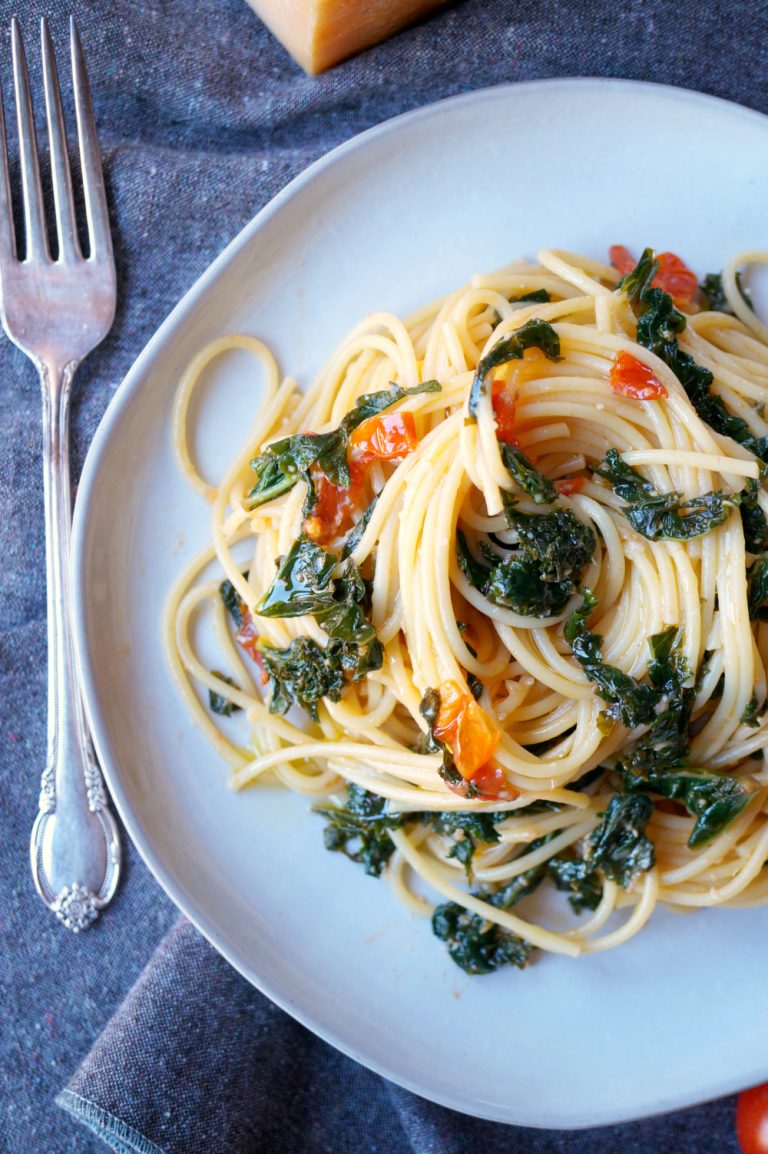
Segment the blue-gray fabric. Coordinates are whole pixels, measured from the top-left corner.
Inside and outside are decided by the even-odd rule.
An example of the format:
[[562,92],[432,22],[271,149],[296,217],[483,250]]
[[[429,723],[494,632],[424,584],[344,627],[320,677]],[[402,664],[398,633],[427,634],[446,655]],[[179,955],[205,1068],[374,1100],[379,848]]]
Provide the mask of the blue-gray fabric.
[[[58,925],[33,893],[27,862],[27,843],[45,751],[45,606],[38,396],[33,367],[8,342],[0,339],[0,742],[3,748],[0,800],[0,1152],[52,1154],[114,1150],[192,1154],[249,1154],[253,1152],[395,1154],[520,1154],[613,1152],[617,1154],[725,1154],[737,1150],[729,1099],[667,1117],[582,1133],[539,1132],[476,1122],[422,1101],[376,1077],[317,1040],[242,981],[178,914],[130,848],[122,888],[109,913],[87,934],[75,938]],[[124,373],[162,319],[212,259],[264,203],[306,165],[334,145],[389,116],[451,94],[501,82],[562,75],[622,76],[697,88],[768,112],[768,7],[761,1],[665,1],[465,0],[316,79],[303,74],[241,0],[71,0],[71,5],[0,0],[0,78],[7,94],[10,86],[9,22],[17,14],[33,47],[38,17],[47,10],[62,61],[66,59],[66,16],[70,6],[78,20],[89,60],[114,223],[121,292],[113,332],[79,372],[72,419],[75,477],[100,418]],[[653,125],[631,125],[650,164],[664,163],[654,156]],[[40,70],[34,60],[31,75],[39,103]]]

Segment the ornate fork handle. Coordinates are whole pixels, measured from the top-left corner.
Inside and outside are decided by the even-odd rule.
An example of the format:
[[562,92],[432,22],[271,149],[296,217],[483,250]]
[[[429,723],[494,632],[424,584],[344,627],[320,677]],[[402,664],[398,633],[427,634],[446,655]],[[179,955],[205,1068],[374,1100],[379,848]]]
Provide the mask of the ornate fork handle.
[[116,823],[110,811],[86,723],[78,682],[71,621],[70,561],[71,503],[69,469],[69,398],[77,361],[61,366],[37,362],[43,397],[43,455],[45,510],[48,636],[48,749],[46,767],[42,775],[38,814],[31,835],[31,860],[34,882],[41,897],[67,927],[77,932],[88,927],[114,894],[120,871],[121,850]]

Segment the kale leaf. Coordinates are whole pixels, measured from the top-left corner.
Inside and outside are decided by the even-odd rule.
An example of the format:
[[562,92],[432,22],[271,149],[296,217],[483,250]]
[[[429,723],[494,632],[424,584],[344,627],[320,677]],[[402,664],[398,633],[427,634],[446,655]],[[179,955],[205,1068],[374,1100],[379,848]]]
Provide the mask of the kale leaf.
[[348,786],[345,806],[321,805],[314,807],[314,811],[325,817],[324,844],[326,849],[344,853],[350,860],[364,865],[366,874],[378,877],[388,862],[395,848],[387,831],[403,827],[405,815],[388,813],[385,799],[351,782]]
[[[229,613],[238,629],[243,626],[245,618],[246,606],[233,584],[228,580],[224,580],[219,587],[219,593],[226,609]],[[248,574],[247,572],[243,575],[247,578]]]
[[330,637],[361,644],[372,641],[375,636],[375,629],[366,618],[364,606],[367,596],[367,587],[356,565],[348,559],[341,576],[333,580],[332,575],[337,563],[336,557],[324,550],[303,533],[296,540],[281,561],[271,586],[258,603],[255,611],[259,616],[282,618],[289,618],[311,614],[323,625]]
[[689,848],[697,848],[706,844],[725,829],[730,822],[743,810],[750,798],[750,793],[738,778],[730,775],[686,767],[664,770],[651,770],[645,778],[639,778],[619,766],[618,770],[628,791],[635,797],[644,796],[639,791],[645,791],[681,802],[696,819],[688,841]]
[[390,389],[362,396],[337,428],[326,433],[302,433],[283,438],[267,446],[263,453],[252,460],[251,467],[256,474],[257,481],[245,498],[245,507],[251,510],[271,500],[292,488],[300,477],[308,482],[310,492],[309,508],[313,507],[313,487],[310,475],[310,467],[316,465],[334,485],[345,488],[351,483],[347,459],[347,449],[350,435],[362,422],[397,403],[407,396],[440,391],[442,386],[433,380],[405,389],[393,384]]
[[677,337],[686,327],[686,317],[675,308],[671,296],[660,289],[652,287],[652,281],[658,270],[658,264],[651,249],[645,249],[636,267],[619,282],[616,291],[625,291],[637,317],[637,342],[661,358],[677,377],[701,419],[717,432],[734,439],[762,460],[768,460],[768,437],[755,437],[745,420],[731,413],[718,395],[711,392],[713,374],[680,349]]
[[369,672],[381,668],[383,661],[383,648],[377,639],[365,646],[337,638],[332,638],[324,648],[311,638],[303,636],[294,639],[288,648],[278,648],[262,642],[259,647],[271,690],[270,712],[283,715],[294,703],[303,707],[314,720],[318,720],[317,704],[321,698],[327,697],[332,701],[339,701],[348,680],[359,681]]
[[653,805],[650,799],[643,794],[631,795],[617,793],[612,796],[601,823],[590,836],[585,859],[588,867],[600,869],[606,877],[626,888],[639,873],[649,870],[655,864],[654,845],[645,834],[645,829],[653,811]]
[[554,485],[546,476],[536,469],[522,451],[509,443],[500,443],[502,461],[513,480],[536,504],[553,504],[557,499],[557,492]]
[[747,600],[750,619],[768,620],[768,567],[768,553],[764,553],[747,569]]
[[715,491],[684,501],[679,493],[659,494],[652,484],[623,460],[615,449],[609,449],[596,473],[608,480],[614,492],[628,502],[621,510],[634,530],[650,540],[669,539],[686,541],[703,535],[725,522],[731,506],[742,505],[742,516],[745,506],[753,510],[757,501],[753,489],[749,488],[735,494],[724,494],[720,491]]
[[745,708],[740,718],[740,723],[752,728],[757,728],[760,724],[758,717],[758,705],[757,696],[753,695]]
[[[242,707],[233,702],[227,697],[209,688],[209,706],[212,711],[218,715],[225,716],[230,716],[235,712],[240,711]],[[213,675],[234,688],[239,688],[234,680],[225,674],[217,670],[212,670]]]
[[516,331],[500,339],[486,355],[480,359],[471,387],[468,404],[469,421],[475,421],[480,399],[484,391],[487,378],[492,370],[515,359],[522,359],[526,349],[535,347],[540,349],[548,359],[555,361],[560,360],[560,342],[556,331],[548,322],[535,318],[528,321]]
[[502,558],[491,551],[492,565],[486,566],[475,558],[462,531],[457,530],[457,562],[468,581],[492,602],[528,616],[545,617],[561,612],[576,589],[584,569],[593,556],[596,545],[595,535],[589,526],[578,520],[570,510],[561,509],[545,514],[528,514],[517,511],[513,501],[506,501],[506,515],[509,526],[517,533],[518,541]]
[[345,539],[341,554],[341,560],[347,559],[357,547],[361,541],[370,520],[378,500],[378,493],[373,498],[362,514],[360,518],[352,529],[350,530]]
[[457,839],[449,852],[448,857],[456,858],[463,864],[468,875],[471,876],[471,867],[475,852],[480,844],[491,844],[499,842],[499,834],[496,826],[508,817],[507,813],[464,812],[447,811],[419,814],[420,820],[430,825],[435,832],[448,836],[461,833],[462,837]]
[[[449,954],[453,961],[468,974],[488,974],[508,963],[522,969],[528,964],[533,947],[518,935],[466,909],[457,903],[451,901],[440,905],[433,912],[432,929],[436,937],[446,942]],[[512,879],[506,886],[494,892],[482,889],[472,895],[496,908],[507,910],[538,887],[544,875],[543,867],[538,867]]]
[[[724,312],[732,315],[733,311],[728,303],[722,284],[722,274],[707,274],[698,288],[704,298],[705,307],[712,311]],[[743,283],[741,273],[736,272],[736,281],[739,292],[747,306],[754,311],[753,303],[750,295]]]
[[651,723],[655,720],[658,695],[652,686],[643,683],[613,666],[603,663],[601,655],[602,637],[590,631],[585,621],[594,608],[597,601],[586,591],[582,606],[572,612],[564,627],[564,635],[589,680],[595,684],[598,695],[609,704],[607,716],[619,720],[628,728]]

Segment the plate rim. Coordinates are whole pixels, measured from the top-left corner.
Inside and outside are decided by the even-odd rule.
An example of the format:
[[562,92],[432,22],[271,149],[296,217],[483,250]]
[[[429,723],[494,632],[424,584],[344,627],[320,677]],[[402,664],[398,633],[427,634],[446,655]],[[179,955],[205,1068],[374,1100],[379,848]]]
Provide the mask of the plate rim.
[[[724,98],[674,85],[617,77],[581,76],[548,78],[498,84],[442,98],[391,117],[341,142],[309,164],[272,197],[236,234],[181,297],[138,354],[110,400],[88,448],[78,486],[72,524],[72,602],[75,652],[86,716],[102,772],[122,824],[145,865],[175,906],[220,955],[251,985],[322,1040],[366,1068],[418,1096],[470,1117],[514,1126],[575,1131],[636,1121],[694,1106],[745,1088],[741,1078],[717,1077],[691,1095],[679,1093],[658,1102],[648,1101],[633,1112],[602,1110],[589,1117],[558,1117],[550,1113],[545,1123],[517,1111],[515,1118],[495,1110],[478,1111],[477,1104],[453,1100],[445,1093],[424,1090],[384,1062],[361,1056],[354,1045],[341,1040],[307,1011],[292,1004],[290,997],[273,989],[271,982],[257,974],[237,946],[220,938],[207,922],[207,915],[171,876],[149,838],[145,838],[122,785],[117,754],[111,747],[101,713],[86,628],[86,542],[90,509],[98,477],[113,434],[159,349],[167,341],[167,336],[197,305],[228,265],[248,246],[265,225],[319,176],[373,141],[399,131],[401,126],[443,114],[447,106],[462,107],[523,89],[547,91],[590,88],[653,91],[684,103],[718,107],[768,127],[768,114]],[[768,1057],[764,1071],[755,1073],[755,1083],[768,1078]]]

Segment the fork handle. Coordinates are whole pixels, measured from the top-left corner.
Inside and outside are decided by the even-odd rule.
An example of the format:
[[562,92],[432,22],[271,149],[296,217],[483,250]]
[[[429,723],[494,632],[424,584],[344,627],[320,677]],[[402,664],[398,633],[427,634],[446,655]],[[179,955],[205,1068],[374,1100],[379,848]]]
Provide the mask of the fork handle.
[[72,629],[70,567],[71,505],[69,465],[69,405],[72,382],[78,361],[61,366],[40,361],[37,365],[42,387],[43,417],[43,454],[46,548],[48,667],[48,748],[46,766],[41,779],[39,810],[32,832],[30,849],[33,878],[40,896],[66,926],[76,932],[88,927],[114,894],[120,871],[121,853],[117,826],[110,809],[86,722],[78,681]]

